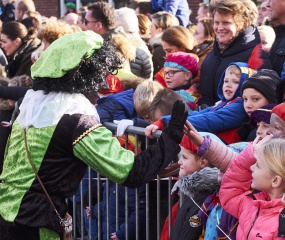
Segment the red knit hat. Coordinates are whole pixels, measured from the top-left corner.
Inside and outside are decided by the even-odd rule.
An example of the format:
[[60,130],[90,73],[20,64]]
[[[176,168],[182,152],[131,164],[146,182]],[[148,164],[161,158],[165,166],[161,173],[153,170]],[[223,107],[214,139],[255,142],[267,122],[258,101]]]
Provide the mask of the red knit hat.
[[198,72],[198,64],[197,59],[193,54],[182,52],[175,52],[177,53],[172,53],[168,55],[164,64],[164,67],[171,67],[180,69],[186,72],[191,72],[193,76],[193,78],[197,76]]
[[180,146],[181,146],[195,154],[198,155],[197,153],[198,149],[198,147],[189,139],[187,135],[184,134],[184,135],[180,144]]
[[110,75],[107,76],[106,81],[108,83],[108,87],[106,88],[101,89],[100,93],[104,94],[113,93],[118,93],[124,91],[124,89],[123,85],[118,77],[110,74]]
[[285,103],[280,103],[282,104],[279,104],[272,109],[271,114],[274,113],[280,117],[284,122],[285,120]]

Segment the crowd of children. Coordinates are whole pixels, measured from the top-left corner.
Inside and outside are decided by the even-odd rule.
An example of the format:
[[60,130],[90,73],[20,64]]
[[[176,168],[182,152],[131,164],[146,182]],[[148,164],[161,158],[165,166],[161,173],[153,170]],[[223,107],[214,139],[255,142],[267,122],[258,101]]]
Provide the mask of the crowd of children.
[[[100,198],[94,202],[84,201],[84,213],[81,218],[82,208],[72,213],[77,216],[76,224],[84,226],[76,235],[88,235],[93,239],[105,240],[110,239],[117,240],[141,238],[145,239],[148,233],[151,240],[160,235],[161,240],[207,239],[284,239],[285,176],[284,159],[285,116],[284,89],[285,64],[281,59],[283,49],[280,45],[278,17],[274,11],[265,14],[265,9],[277,7],[275,2],[262,3],[263,16],[251,0],[214,0],[199,7],[196,27],[186,19],[181,7],[187,1],[151,1],[154,12],[143,12],[142,4],[136,2],[137,10],[125,7],[115,9],[107,2],[97,2],[78,10],[74,2],[66,2],[67,12],[61,19],[43,17],[36,9],[33,0],[4,0],[1,14],[0,89],[0,238],[5,240],[34,239],[63,239],[61,221],[65,219],[68,207],[65,201],[76,193],[74,205],[81,205],[82,198],[79,183],[84,178],[84,195],[89,193],[86,181],[88,175],[87,166],[92,166],[91,174],[95,179],[102,175],[109,179],[98,183]],[[164,177],[175,176],[169,180],[172,196],[171,214],[167,215],[166,200],[169,186],[152,184],[145,186],[159,174]],[[145,134],[137,138],[124,132],[130,126],[145,127]],[[111,131],[104,127],[105,122],[117,123],[117,130]],[[159,217],[153,204],[161,197],[161,212]],[[162,130],[160,138],[156,140],[153,136],[157,130]],[[160,227],[156,221],[156,217],[161,219]],[[146,224],[148,210],[151,217]],[[152,202],[146,206],[147,197]],[[91,229],[88,223],[90,218],[92,223]]]

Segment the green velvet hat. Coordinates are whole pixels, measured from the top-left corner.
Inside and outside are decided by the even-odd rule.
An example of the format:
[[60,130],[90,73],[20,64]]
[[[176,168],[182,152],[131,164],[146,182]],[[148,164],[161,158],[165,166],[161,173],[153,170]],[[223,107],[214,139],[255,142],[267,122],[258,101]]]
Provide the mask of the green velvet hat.
[[76,32],[78,33],[69,34],[59,38],[55,41],[44,51],[40,57],[31,67],[31,75],[33,79],[38,78],[59,78],[65,75],[69,71],[78,67],[81,62],[82,58],[86,57],[87,58],[91,57],[95,50],[101,48],[103,44],[103,38],[99,35],[91,31]]

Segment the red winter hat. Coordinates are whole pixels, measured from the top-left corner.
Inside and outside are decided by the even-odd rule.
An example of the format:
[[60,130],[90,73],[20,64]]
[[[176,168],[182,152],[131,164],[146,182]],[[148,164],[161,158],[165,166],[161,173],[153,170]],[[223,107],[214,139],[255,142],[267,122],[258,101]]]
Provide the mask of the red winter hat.
[[184,135],[180,144],[180,146],[181,146],[195,154],[197,154],[198,148],[188,137],[188,136],[184,134]]
[[104,94],[113,93],[118,93],[124,91],[124,89],[123,85],[118,77],[110,74],[110,75],[107,76],[106,81],[108,84],[107,88],[105,88],[101,89],[100,93]]
[[180,69],[186,72],[191,72],[193,76],[193,78],[197,76],[198,72],[198,57],[195,57],[195,55],[190,53],[180,52],[175,52],[177,53],[172,53],[168,55],[164,64],[164,67],[171,67]]
[[279,104],[272,109],[271,114],[274,113],[280,117],[284,122],[285,120],[285,103],[280,103],[282,104]]

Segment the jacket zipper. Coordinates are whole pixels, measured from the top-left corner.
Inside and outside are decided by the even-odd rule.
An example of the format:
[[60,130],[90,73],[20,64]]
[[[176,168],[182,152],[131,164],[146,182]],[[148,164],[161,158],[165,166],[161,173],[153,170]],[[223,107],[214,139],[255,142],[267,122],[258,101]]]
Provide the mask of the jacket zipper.
[[258,208],[258,210],[254,219],[249,230],[248,235],[247,233],[247,238],[245,239],[248,239],[250,233],[253,227],[258,216],[259,216],[260,208]]

